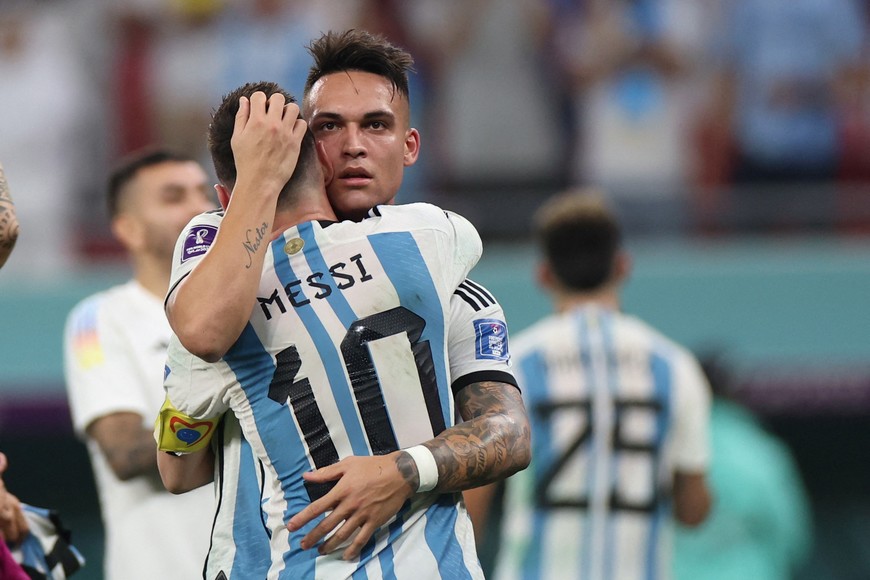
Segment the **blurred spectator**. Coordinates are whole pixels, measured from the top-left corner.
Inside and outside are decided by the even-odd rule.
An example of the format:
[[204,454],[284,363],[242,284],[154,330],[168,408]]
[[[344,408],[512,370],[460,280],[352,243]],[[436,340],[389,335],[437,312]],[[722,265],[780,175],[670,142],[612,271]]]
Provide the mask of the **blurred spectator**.
[[477,186],[493,182],[498,187],[525,185],[549,179],[557,172],[560,147],[553,135],[558,135],[557,99],[545,82],[540,64],[542,59],[544,13],[538,0],[451,0],[417,7],[415,33],[423,34],[431,49],[426,52],[438,54],[441,61],[433,71],[432,83],[435,115],[429,127],[433,134],[423,140],[438,139],[438,180],[447,185]]
[[719,75],[709,120],[733,141],[736,157],[729,178],[736,183],[775,183],[801,181],[829,181],[835,178],[841,155],[841,145],[838,133],[839,116],[844,105],[842,88],[853,80],[858,67],[865,35],[864,20],[855,0],[735,0],[727,4],[725,25],[721,27]]
[[616,196],[653,196],[657,199],[685,191],[695,166],[695,158],[689,142],[690,129],[703,81],[703,69],[699,65],[706,51],[706,36],[716,2],[712,0],[594,0],[582,3],[549,0],[553,59],[559,68],[572,103],[568,113],[574,124],[572,162],[574,182],[599,184]]
[[304,47],[324,30],[343,28],[356,19],[356,2],[329,0],[187,0],[169,4],[171,10],[157,11],[149,69],[151,98],[159,141],[181,150],[194,151],[204,165],[210,166],[205,137],[211,111],[202,105],[202,95],[210,95],[216,106],[222,96],[243,83],[265,80],[279,83],[301,96],[311,59]]
[[702,357],[702,363],[714,393],[710,427],[712,450],[710,482],[716,500],[708,520],[699,527],[689,530],[678,528],[675,537],[675,580],[788,580],[806,561],[810,552],[812,538],[810,508],[802,480],[787,446],[767,431],[751,413],[731,398],[732,384],[728,370],[721,357]]
[[0,91],[0,158],[4,162],[8,177],[20,194],[15,197],[19,221],[34,225],[23,230],[16,252],[5,266],[14,272],[47,276],[70,264],[75,256],[73,234],[79,199],[89,166],[87,152],[96,100],[91,98],[93,88],[88,86],[76,40],[77,29],[70,15],[78,2],[29,2],[4,0],[0,5],[0,76],[5,90]]

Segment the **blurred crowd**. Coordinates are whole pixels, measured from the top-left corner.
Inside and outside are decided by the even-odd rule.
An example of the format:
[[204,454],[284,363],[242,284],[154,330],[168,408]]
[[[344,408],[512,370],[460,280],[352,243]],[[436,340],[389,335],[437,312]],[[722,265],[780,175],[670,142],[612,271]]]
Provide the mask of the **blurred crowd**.
[[[40,224],[24,231],[10,270],[39,272],[114,255],[102,204],[105,174],[118,157],[149,142],[171,146],[206,161],[204,134],[211,110],[229,89],[249,80],[275,80],[300,95],[310,59],[304,47],[323,30],[359,27],[384,34],[417,58],[411,93],[423,146],[419,164],[407,176],[401,199],[470,206],[485,235],[499,232],[479,207],[524,207],[504,201],[538,196],[534,203],[565,186],[594,184],[645,209],[647,219],[659,212],[684,212],[701,231],[810,227],[853,232],[870,231],[870,196],[862,184],[870,183],[870,4],[865,0],[3,0],[0,7],[0,153],[23,223]],[[508,229],[512,220],[503,214],[499,222]]]

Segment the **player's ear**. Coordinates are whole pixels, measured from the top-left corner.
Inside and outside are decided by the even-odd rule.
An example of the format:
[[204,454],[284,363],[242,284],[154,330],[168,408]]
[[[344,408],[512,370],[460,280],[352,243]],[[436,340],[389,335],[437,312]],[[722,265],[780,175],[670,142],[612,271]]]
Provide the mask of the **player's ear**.
[[632,260],[630,254],[623,250],[619,250],[614,257],[614,262],[613,279],[618,283],[622,283],[626,281],[631,273],[632,265]]
[[556,286],[556,279],[548,262],[542,261],[538,263],[536,270],[536,280],[539,286],[546,290],[551,291],[555,290]]
[[416,161],[418,157],[420,149],[420,135],[417,129],[411,127],[406,133],[404,145],[404,166],[412,166]]
[[217,194],[218,200],[222,208],[226,209],[229,203],[230,193],[228,189],[224,186],[220,184],[215,184],[214,188]]
[[315,142],[316,149],[318,158],[323,172],[324,184],[327,185],[331,182],[334,176],[334,170],[332,164],[327,155],[324,145],[320,142]]
[[114,217],[111,222],[111,230],[116,239],[129,251],[132,252],[141,248],[145,242],[144,228],[140,222],[127,213],[121,213]]

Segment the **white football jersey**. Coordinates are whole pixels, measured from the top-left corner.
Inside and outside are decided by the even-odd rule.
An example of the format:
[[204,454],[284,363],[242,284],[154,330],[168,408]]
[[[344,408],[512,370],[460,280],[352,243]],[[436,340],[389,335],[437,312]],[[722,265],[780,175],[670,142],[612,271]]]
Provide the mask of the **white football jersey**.
[[[298,542],[310,527],[291,535],[286,528],[288,519],[330,488],[305,484],[301,473],[334,463],[346,456],[383,454],[424,442],[453,424],[455,415],[447,355],[447,338],[451,296],[480,257],[480,238],[467,220],[426,204],[378,207],[363,222],[307,223],[290,228],[270,244],[255,306],[248,327],[221,361],[211,366],[185,352],[175,340],[171,343],[165,384],[169,400],[181,412],[194,417],[213,417],[231,408],[264,469],[266,480],[280,483],[264,504],[266,525],[271,535],[272,563],[268,578],[348,577],[364,571],[368,578],[390,577],[441,578],[481,577],[469,520],[457,496],[422,495],[412,499],[393,521],[381,528],[356,562],[342,562],[339,552],[326,556],[298,549]],[[173,288],[207,250],[222,218],[218,211],[195,218],[179,240],[174,263]],[[502,321],[481,326],[481,357],[497,375],[507,364],[507,333]]]
[[105,579],[126,580],[159,578],[185,580],[200,576],[207,549],[214,508],[213,494],[205,487],[180,496],[166,492],[155,467],[153,475],[142,475],[123,481],[117,478],[97,443],[84,435],[87,427],[101,417],[122,411],[141,414],[143,427],[150,429],[164,398],[162,383],[165,357],[171,331],[160,301],[136,282],[132,281],[84,299],[70,312],[65,329],[65,375],[73,423],[77,434],[86,440],[97,485],[105,533]]
[[639,578],[669,579],[672,519],[670,493],[674,471],[704,472],[708,461],[709,386],[693,355],[636,318],[590,304],[543,320],[518,335],[513,345],[514,371],[521,386],[532,428],[532,462],[529,468],[507,480],[500,551],[496,566],[497,579],[522,578],[600,580],[635,580]]

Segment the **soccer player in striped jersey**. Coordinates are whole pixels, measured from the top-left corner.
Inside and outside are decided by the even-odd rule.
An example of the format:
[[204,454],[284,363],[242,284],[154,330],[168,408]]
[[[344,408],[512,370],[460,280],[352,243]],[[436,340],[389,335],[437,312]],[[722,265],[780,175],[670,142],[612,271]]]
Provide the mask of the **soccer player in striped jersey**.
[[[667,579],[670,575],[670,531],[673,518],[686,525],[700,524],[709,512],[710,500],[705,478],[708,455],[709,386],[694,356],[637,318],[620,312],[620,290],[629,270],[629,258],[620,243],[619,225],[598,196],[571,192],[548,202],[536,215],[535,230],[544,254],[539,271],[540,284],[553,295],[556,312],[516,336],[513,346],[515,371],[523,390],[533,433],[533,459],[530,468],[506,481],[502,534],[495,573],[498,579],[515,578],[605,580]],[[475,523],[483,521],[493,491],[491,486],[466,494]]]
[[[221,108],[212,125],[212,150],[218,174],[225,186],[235,186],[225,217],[209,213],[194,221],[177,249],[175,282],[207,304],[214,300],[251,318],[237,321],[240,338],[225,354],[210,348],[212,335],[205,327],[205,348],[196,354],[221,361],[211,366],[171,346],[166,384],[169,400],[184,413],[200,419],[232,407],[252,447],[265,466],[267,479],[281,484],[266,505],[274,555],[269,577],[349,577],[362,572],[371,577],[480,577],[468,519],[455,491],[496,480],[520,469],[528,462],[528,427],[517,388],[483,383],[461,387],[454,402],[446,363],[448,304],[453,291],[480,255],[479,237],[464,219],[424,204],[378,208],[362,223],[343,222],[325,226],[315,220],[291,227],[301,219],[335,219],[327,202],[313,144],[304,142],[297,171],[275,213],[277,175],[287,167],[294,140],[276,138],[270,151],[264,138],[295,133],[293,107],[282,108],[284,99],[255,92],[239,106],[233,138],[213,139]],[[451,428],[457,411],[467,421]],[[316,553],[306,552],[328,534]],[[224,101],[231,112],[237,94]],[[487,340],[485,351],[492,355],[495,343]],[[219,189],[226,203],[229,190]]]
[[[392,45],[383,38],[360,30],[352,30],[339,33],[327,33],[311,43],[309,49],[314,60],[305,98],[306,117],[312,123],[319,122],[315,134],[338,178],[327,183],[327,192],[339,218],[360,220],[374,205],[393,203],[401,183],[403,169],[416,161],[419,148],[419,133],[411,127],[407,76],[413,61],[408,53]],[[465,280],[456,290],[450,301],[451,311],[448,336],[450,372],[454,389],[508,388],[516,382],[510,372],[507,330],[503,309],[487,289],[471,280]],[[211,569],[237,569],[223,565],[228,554],[243,564],[238,569],[243,569],[257,559],[256,552],[245,554],[240,545],[230,542],[263,522],[258,504],[246,518],[241,508],[254,503],[233,497],[234,490],[251,490],[252,483],[233,483],[233,474],[239,473],[237,452],[223,453],[217,450],[216,475],[219,511],[231,510],[231,518],[218,514],[207,567]],[[398,138],[383,139],[383,131],[378,131],[384,115],[396,120],[385,129]],[[223,533],[219,530],[220,522],[231,522],[237,529]],[[179,491],[203,483],[194,479],[179,486]],[[227,448],[238,449],[242,446],[234,441],[222,441]],[[248,536],[244,547],[253,548]]]

